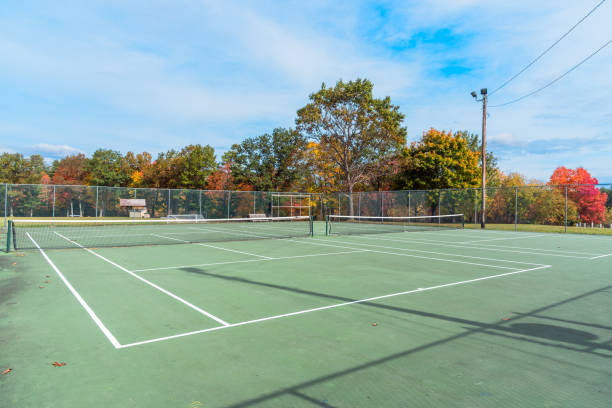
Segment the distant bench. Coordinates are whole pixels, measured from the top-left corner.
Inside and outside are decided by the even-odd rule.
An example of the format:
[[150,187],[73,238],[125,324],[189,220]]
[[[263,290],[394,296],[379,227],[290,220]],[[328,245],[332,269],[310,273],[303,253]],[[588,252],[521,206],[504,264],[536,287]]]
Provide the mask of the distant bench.
[[261,213],[259,214],[249,214],[249,218],[253,219],[255,221],[267,221],[267,219],[266,214],[261,214]]

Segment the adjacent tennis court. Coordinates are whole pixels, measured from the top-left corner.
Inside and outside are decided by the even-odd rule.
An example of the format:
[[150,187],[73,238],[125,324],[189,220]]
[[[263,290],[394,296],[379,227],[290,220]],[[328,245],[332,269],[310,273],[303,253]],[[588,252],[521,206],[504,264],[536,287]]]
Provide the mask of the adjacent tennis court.
[[143,222],[15,222],[10,237],[15,251],[0,256],[2,303],[0,368],[12,370],[0,378],[3,401],[7,406],[235,407],[258,406],[287,407],[459,406],[474,407],[607,406],[612,398],[612,325],[609,318],[612,307],[612,239],[607,237],[462,229],[462,217],[394,219],[375,217],[332,218],[328,224],[298,217],[284,219],[228,221],[182,220]]

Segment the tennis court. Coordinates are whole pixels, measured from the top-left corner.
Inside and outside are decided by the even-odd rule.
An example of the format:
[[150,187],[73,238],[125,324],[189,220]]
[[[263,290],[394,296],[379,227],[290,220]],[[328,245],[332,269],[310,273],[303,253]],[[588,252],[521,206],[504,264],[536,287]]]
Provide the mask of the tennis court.
[[300,219],[286,222],[254,222],[220,225],[193,223],[151,223],[136,229],[126,221],[102,228],[94,223],[68,225],[49,231],[39,225],[17,225],[12,236],[20,250],[0,255],[1,273],[0,368],[13,370],[0,378],[4,406],[67,407],[71,406],[164,407],[370,407],[443,406],[480,407],[607,406],[612,399],[612,324],[609,317],[612,309],[612,239],[607,237],[463,229],[457,219],[420,229],[412,223],[398,231],[400,222],[368,222],[355,228],[353,222],[333,224]]

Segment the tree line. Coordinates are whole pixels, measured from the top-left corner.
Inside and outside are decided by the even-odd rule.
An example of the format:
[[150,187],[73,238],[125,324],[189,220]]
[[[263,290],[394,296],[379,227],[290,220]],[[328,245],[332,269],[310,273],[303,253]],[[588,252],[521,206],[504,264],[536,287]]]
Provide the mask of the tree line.
[[[25,157],[18,153],[3,153],[0,157],[0,183],[28,183],[221,190],[294,191],[326,193],[336,191],[346,192],[382,190],[467,188],[479,186],[481,145],[480,136],[464,131],[446,131],[432,128],[425,131],[419,140],[407,144],[407,130],[402,124],[404,116],[389,97],[377,98],[373,96],[373,84],[365,78],[347,82],[341,81],[329,87],[324,84],[309,96],[309,102],[296,112],[295,128],[278,128],[259,136],[249,137],[234,145],[218,159],[213,146],[197,144],[190,145],[178,150],[171,149],[154,157],[149,152],[123,154],[111,149],[98,149],[89,158],[83,154],[69,155],[47,166],[40,155]],[[494,187],[544,184],[517,174],[505,174],[499,170],[496,157],[487,151],[488,186]],[[572,179],[567,174],[565,178],[553,175],[547,183],[554,184]],[[575,180],[598,183],[596,179],[581,173]],[[606,202],[605,193],[598,190],[597,202]]]

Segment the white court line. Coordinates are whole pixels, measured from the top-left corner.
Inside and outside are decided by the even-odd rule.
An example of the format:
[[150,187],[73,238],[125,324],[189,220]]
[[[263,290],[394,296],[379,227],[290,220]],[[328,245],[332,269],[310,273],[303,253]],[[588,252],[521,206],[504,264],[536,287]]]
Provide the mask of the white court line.
[[153,283],[118,264],[91,250],[72,240],[55,231],[54,232],[55,234],[90,253],[114,266],[156,289],[189,307],[194,310],[226,326],[230,325],[227,322],[196,306],[182,298],[163,288]]
[[[402,248],[390,248],[381,246],[382,248],[395,249],[399,249],[407,251],[430,253],[440,255],[445,255],[450,256],[471,258],[478,259],[490,260],[502,262],[513,263],[518,263],[528,265],[543,265],[538,263],[521,262],[517,261],[502,260],[496,259],[471,256],[456,254],[441,253],[429,251],[414,250]],[[504,267],[500,266],[488,265],[451,260],[443,260],[449,262],[465,263],[478,266],[496,267],[500,268],[509,269],[518,269],[516,268]],[[286,239],[290,242],[304,243],[308,244],[308,241],[298,241],[294,239]],[[400,256],[406,256],[419,257],[415,255],[401,254],[394,254]],[[351,248],[340,246],[335,246],[341,248],[350,249],[355,250],[360,248]],[[425,259],[442,260],[442,259],[427,257],[421,257]],[[349,244],[364,245],[368,244],[351,243],[347,243]],[[379,252],[381,251],[366,250],[372,252]],[[258,236],[252,235],[256,237],[266,238],[267,237]],[[336,245],[328,245],[326,246],[334,246]],[[333,240],[335,242],[342,242]]]
[[410,294],[466,284],[518,274],[551,267],[551,265],[544,265],[533,268],[520,270],[455,282],[400,292],[379,296],[325,306],[283,314],[272,316],[231,324],[227,326],[221,326],[189,332],[137,342],[121,345],[120,348],[125,348],[147,344],[184,337],[192,335],[215,331],[232,327],[237,327],[267,321],[319,311],[383,299]]
[[511,237],[505,238],[507,237],[499,238],[493,238],[477,240],[469,241],[463,241],[457,243],[460,243],[465,244],[470,243],[485,242],[501,240],[506,240],[521,239],[539,237],[545,236],[545,234],[540,234],[536,235],[532,235],[516,237]]
[[[516,267],[509,267],[497,265],[483,264],[476,263],[449,259],[430,257],[401,253],[382,251],[372,249],[368,249],[351,247],[343,246],[339,245],[327,244],[322,243],[320,239],[313,239],[309,240],[304,240],[302,241],[292,240],[292,242],[297,242],[305,244],[314,245],[327,246],[347,249],[352,250],[357,250],[361,249],[367,252],[379,253],[381,254],[392,255],[423,259],[434,260],[445,262],[463,264],[493,268],[516,270]],[[353,244],[339,241],[334,241],[336,242],[348,244]],[[356,243],[357,246],[361,244]],[[320,241],[315,243],[314,241]]]
[[[504,245],[484,244],[480,244],[476,245],[469,244],[463,247],[468,248],[489,249],[489,247],[493,248],[514,249],[521,249],[531,251],[551,252],[553,253],[549,255],[556,255],[562,256],[565,254],[590,255],[600,255],[593,253],[572,251],[553,249],[529,248],[512,246]],[[397,242],[403,242],[407,243],[412,242],[420,242],[417,240],[407,240],[393,239],[373,238],[371,239],[376,239],[392,241]],[[441,245],[450,246],[455,246],[465,244],[464,242],[449,243],[442,240]],[[429,240],[421,239],[421,241],[425,241],[428,243],[439,243],[440,241]],[[583,259],[590,259],[589,257],[585,256],[579,258]],[[365,236],[356,236],[362,238],[368,238]],[[550,254],[542,254],[544,255],[548,255]]]
[[605,255],[601,255],[590,258],[588,258],[592,260],[595,259],[602,258],[610,256],[612,256],[612,254],[603,254]]
[[[376,238],[372,237],[369,239],[407,243],[434,244],[442,246],[454,247],[458,248],[477,249],[491,251],[506,252],[526,254],[544,256],[559,257],[581,259],[590,259],[590,257],[582,256],[567,255],[552,253],[512,250],[505,246],[502,248],[493,247],[493,246],[486,247],[482,245],[469,244],[465,245],[446,243],[438,240],[438,241],[422,239],[400,239]],[[365,238],[364,237],[353,235],[355,237]]]
[[94,322],[110,342],[116,349],[121,347],[121,345],[107,327],[102,322],[95,313],[65,277],[38,244],[27,231],[26,234],[40,252],[45,259],[60,278],[79,303],[89,315]]
[[151,234],[151,235],[162,238],[176,241],[198,245],[226,251],[257,257],[265,259],[273,259],[270,257],[264,256],[237,250],[220,247],[208,244],[201,243],[188,241],[176,238],[170,237],[165,236],[157,234]]
[[[493,261],[509,263],[514,263],[526,265],[530,265],[539,266],[544,265],[540,263],[535,263],[519,261],[506,260],[502,259],[482,257],[448,253],[420,250],[409,248],[393,247],[355,242],[338,241],[334,239],[333,243],[334,242],[353,245],[353,244],[358,245],[370,246],[382,248],[387,249],[399,250],[403,251],[414,252],[426,253],[438,255],[451,256],[467,258]],[[357,237],[367,239],[367,237],[363,236]]]
[[186,265],[180,266],[161,267],[142,269],[133,270],[133,272],[142,272],[159,270],[178,269],[192,267],[210,266],[223,265],[243,263],[260,262],[280,260],[284,260],[300,258],[313,257],[336,255],[367,252],[363,250],[357,250],[355,251],[345,251],[330,253],[315,254],[301,255],[282,257],[278,257],[267,259],[254,259],[235,261],[220,262],[203,264]]

